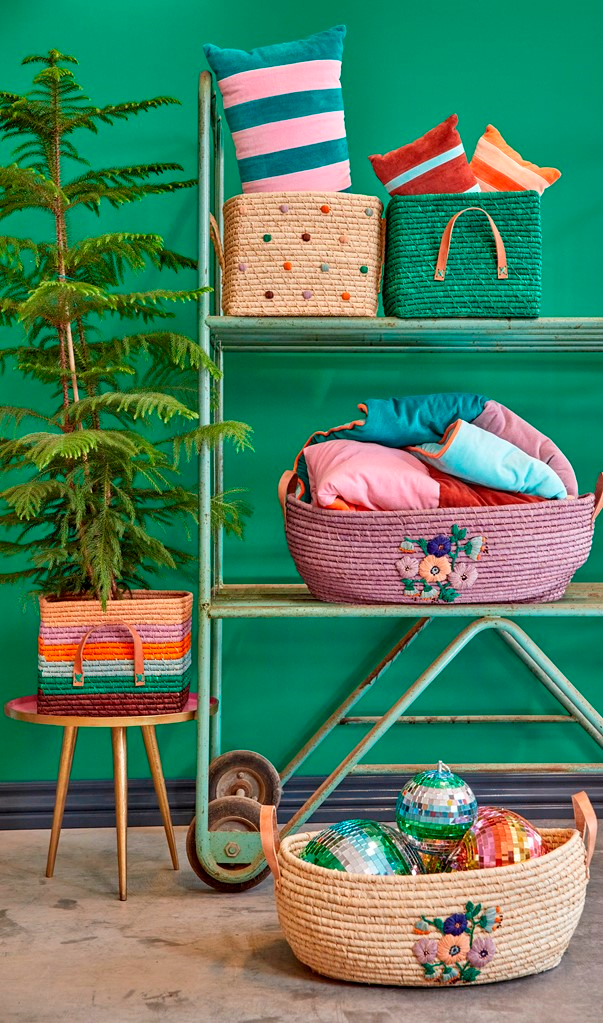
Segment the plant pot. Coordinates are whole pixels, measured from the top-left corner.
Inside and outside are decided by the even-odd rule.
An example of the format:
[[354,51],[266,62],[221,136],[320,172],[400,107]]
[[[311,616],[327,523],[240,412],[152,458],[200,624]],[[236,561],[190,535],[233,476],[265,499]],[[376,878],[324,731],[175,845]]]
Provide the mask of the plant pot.
[[105,612],[97,599],[40,597],[40,624],[38,650],[38,713],[45,714],[105,716],[169,713],[181,711],[188,700],[191,669],[191,621],[193,597],[188,591],[133,591],[121,599],[108,601]]

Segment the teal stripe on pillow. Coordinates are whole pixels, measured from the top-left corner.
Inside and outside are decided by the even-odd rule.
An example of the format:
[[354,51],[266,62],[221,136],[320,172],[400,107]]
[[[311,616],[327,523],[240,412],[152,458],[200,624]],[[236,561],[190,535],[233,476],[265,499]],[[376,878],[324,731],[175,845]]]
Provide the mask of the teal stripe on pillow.
[[218,80],[246,71],[306,61],[326,59],[342,59],[343,45],[346,29],[345,25],[339,25],[301,40],[259,47],[251,51],[232,49],[223,49],[212,44],[207,44],[203,47],[205,55]]
[[242,182],[256,181],[265,178],[319,168],[346,160],[348,155],[347,142],[345,138],[335,140],[283,151],[261,155],[244,159],[238,161]]
[[312,90],[290,93],[243,103],[230,107],[227,114],[229,127],[232,132],[277,121],[320,113],[343,110],[342,89],[335,89]]
[[345,26],[340,25],[302,40],[262,47],[249,51],[221,48],[210,44],[204,45],[204,53],[222,91],[226,120],[233,133],[243,188],[246,193],[273,190],[276,186],[289,190],[326,191],[349,190],[351,186],[348,149],[343,122],[343,103],[340,81]]

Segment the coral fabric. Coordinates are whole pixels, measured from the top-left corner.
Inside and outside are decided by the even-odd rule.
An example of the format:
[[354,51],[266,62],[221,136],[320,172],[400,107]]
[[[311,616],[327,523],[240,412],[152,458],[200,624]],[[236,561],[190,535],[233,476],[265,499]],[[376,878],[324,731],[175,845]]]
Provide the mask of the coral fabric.
[[514,444],[472,424],[459,420],[449,426],[439,443],[410,448],[413,454],[442,470],[469,482],[508,491],[535,494],[550,499],[563,499],[567,497],[567,491],[560,478],[548,464],[527,454]]
[[416,140],[384,155],[372,155],[369,159],[377,176],[391,195],[405,195],[472,192],[480,190],[476,176],[469,165],[457,127],[458,117],[454,114]]
[[483,411],[473,421],[473,425],[507,440],[529,455],[546,463],[557,475],[563,483],[569,496],[574,497],[578,496],[578,485],[574,471],[569,461],[554,442],[521,417],[495,400],[486,401]]
[[486,130],[478,142],[470,166],[479,184],[482,191],[510,191],[533,190],[542,195],[545,189],[559,179],[561,172],[555,168],[541,167],[523,159],[520,154],[508,145],[498,130],[493,125],[488,125]]

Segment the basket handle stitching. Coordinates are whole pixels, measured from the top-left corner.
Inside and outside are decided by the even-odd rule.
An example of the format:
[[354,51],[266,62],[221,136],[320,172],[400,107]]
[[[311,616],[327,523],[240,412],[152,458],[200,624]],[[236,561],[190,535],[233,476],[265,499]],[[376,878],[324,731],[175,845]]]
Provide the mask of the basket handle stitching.
[[501,235],[492,217],[483,208],[472,206],[459,211],[449,220],[442,235],[434,277],[434,281],[441,282],[445,279],[447,263],[453,229],[456,221],[462,214],[472,210],[481,212],[486,216],[490,224],[496,245],[497,259],[497,276],[499,280],[508,280],[508,267],[505,248]]
[[140,635],[134,627],[123,621],[112,621],[93,625],[82,638],[76,651],[73,667],[73,687],[83,687],[85,682],[83,667],[83,651],[88,640],[94,632],[105,627],[118,625],[127,629],[132,637],[134,649],[134,671],[135,687],[145,686],[145,675],[143,645]]

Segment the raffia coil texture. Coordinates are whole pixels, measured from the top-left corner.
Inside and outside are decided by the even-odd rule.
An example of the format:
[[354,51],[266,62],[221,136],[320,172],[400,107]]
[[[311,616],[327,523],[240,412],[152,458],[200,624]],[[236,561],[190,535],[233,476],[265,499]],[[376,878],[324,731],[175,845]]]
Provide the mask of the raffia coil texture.
[[[38,713],[104,716],[168,713],[182,710],[188,699],[191,671],[190,641],[193,600],[192,594],[178,591],[135,591],[122,599],[108,601],[105,612],[98,600],[41,598],[38,664]],[[145,671],[144,687],[135,685],[131,634],[119,622],[129,624],[137,631],[142,641]],[[89,638],[83,652],[84,686],[73,686],[73,663],[80,640],[92,626],[100,626]]]
[[547,601],[560,599],[575,572],[588,558],[592,542],[594,495],[588,494],[574,500],[550,500],[535,504],[472,508],[444,508],[415,511],[345,512],[323,509],[303,503],[290,494],[287,499],[286,532],[288,546],[299,573],[314,596],[322,601],[358,604],[377,603],[416,603],[417,597],[406,596],[396,565],[401,556],[399,548],[405,537],[430,539],[440,534],[449,535],[453,523],[467,530],[467,537],[484,536],[488,547],[476,563],[477,578],[473,586],[463,591],[456,603],[485,603]]
[[[383,293],[384,309],[387,316],[406,318],[468,317],[533,318],[540,314],[542,246],[540,212],[540,198],[535,191],[518,192],[497,192],[467,195],[447,194],[392,197],[387,210],[387,242]],[[454,224],[445,279],[435,282],[434,277],[441,238],[450,217],[467,207],[480,207],[490,214],[502,237],[507,257],[508,279],[497,279],[496,248],[490,225],[484,214],[473,210],[463,214]]]
[[413,930],[414,923],[424,915],[431,919],[461,912],[469,899],[486,907],[500,907],[504,919],[495,934],[496,954],[474,983],[486,983],[511,979],[550,970],[560,962],[580,918],[584,904],[587,881],[584,844],[578,832],[571,829],[541,829],[548,852],[540,858],[510,866],[457,873],[396,877],[363,876],[331,870],[300,860],[297,855],[311,837],[309,833],[283,839],[278,855],[281,878],[275,886],[278,915],[284,935],[298,959],[315,971],[326,976],[359,983],[410,986],[435,986],[426,978],[412,951],[418,936]]
[[281,192],[235,196],[224,204],[224,253],[223,308],[225,314],[236,316],[376,316],[382,273],[384,223],[382,219],[383,205],[377,197],[336,192]]

